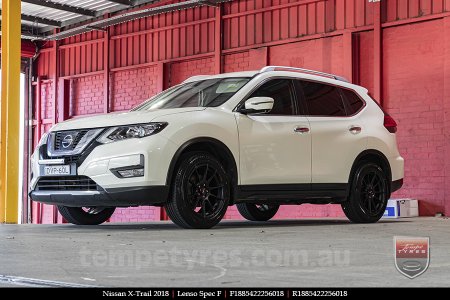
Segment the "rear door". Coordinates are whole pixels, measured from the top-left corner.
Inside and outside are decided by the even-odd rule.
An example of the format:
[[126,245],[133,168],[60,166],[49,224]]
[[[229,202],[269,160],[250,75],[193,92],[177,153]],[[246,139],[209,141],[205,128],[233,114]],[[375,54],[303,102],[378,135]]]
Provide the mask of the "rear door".
[[297,94],[302,95],[303,102],[310,125],[312,140],[312,182],[314,190],[315,184],[327,184],[330,189],[338,188],[343,186],[333,184],[347,183],[352,165],[357,156],[367,148],[367,135],[365,129],[366,125],[358,112],[364,107],[364,102],[352,91],[336,86],[320,82],[301,80],[296,81],[297,87]]

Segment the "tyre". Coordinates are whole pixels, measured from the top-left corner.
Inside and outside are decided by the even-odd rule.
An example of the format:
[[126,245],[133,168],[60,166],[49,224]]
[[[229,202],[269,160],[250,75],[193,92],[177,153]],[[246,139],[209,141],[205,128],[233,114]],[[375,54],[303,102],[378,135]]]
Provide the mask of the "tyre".
[[218,224],[225,214],[229,204],[230,198],[230,181],[226,172],[220,162],[208,153],[198,152],[185,154],[181,159],[181,163],[177,169],[172,184],[170,197],[165,207],[167,214],[174,223],[183,228],[204,229],[210,228]]
[[352,179],[349,199],[342,204],[343,211],[350,221],[357,223],[373,223],[378,221],[384,214],[389,196],[389,189],[387,176],[378,164],[370,163],[362,163],[357,169]]
[[79,207],[75,207],[57,206],[58,210],[65,220],[73,224],[78,225],[98,225],[103,223],[109,219],[115,211],[115,207],[91,207],[87,208]]
[[252,221],[267,221],[274,217],[277,212],[279,208],[279,205],[258,204],[246,203],[240,203],[236,205],[239,212],[245,219]]

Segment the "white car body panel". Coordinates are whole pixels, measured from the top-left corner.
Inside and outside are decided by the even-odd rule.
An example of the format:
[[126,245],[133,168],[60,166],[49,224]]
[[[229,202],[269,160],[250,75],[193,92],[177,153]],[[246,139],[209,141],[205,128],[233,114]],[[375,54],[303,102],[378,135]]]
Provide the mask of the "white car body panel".
[[[363,113],[353,117],[308,117],[311,126],[312,144],[312,183],[347,183],[353,163],[359,154],[367,149],[368,140],[364,118],[362,117]],[[350,132],[350,128],[354,126],[358,126],[362,128],[362,132],[354,134]]]
[[311,135],[307,133],[302,134],[293,132],[296,127],[300,127],[309,128],[309,123],[307,118],[302,116],[281,116],[253,115],[248,116],[236,113],[236,118],[239,130],[240,154],[240,176],[242,185],[273,184],[300,184],[311,183]]

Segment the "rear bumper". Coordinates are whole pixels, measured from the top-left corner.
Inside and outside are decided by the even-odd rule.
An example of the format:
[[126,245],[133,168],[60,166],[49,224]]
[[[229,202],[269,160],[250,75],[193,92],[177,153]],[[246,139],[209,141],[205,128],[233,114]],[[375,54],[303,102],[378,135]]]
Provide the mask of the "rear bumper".
[[395,180],[391,182],[391,193],[392,193],[400,189],[403,185],[403,178],[401,179]]
[[169,194],[169,186],[152,186],[150,187],[137,187],[117,188],[93,191],[34,191],[30,192],[30,198],[34,201],[47,204],[60,205],[71,207],[90,207],[95,206],[118,207],[124,207],[146,205],[160,205],[166,202]]

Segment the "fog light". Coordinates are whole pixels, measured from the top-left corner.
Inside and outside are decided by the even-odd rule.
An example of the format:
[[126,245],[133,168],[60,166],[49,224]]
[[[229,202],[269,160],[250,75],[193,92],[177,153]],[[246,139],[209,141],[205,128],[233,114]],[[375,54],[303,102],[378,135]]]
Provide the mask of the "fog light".
[[144,168],[140,168],[139,169],[117,170],[118,174],[123,178],[141,177],[144,176]]

